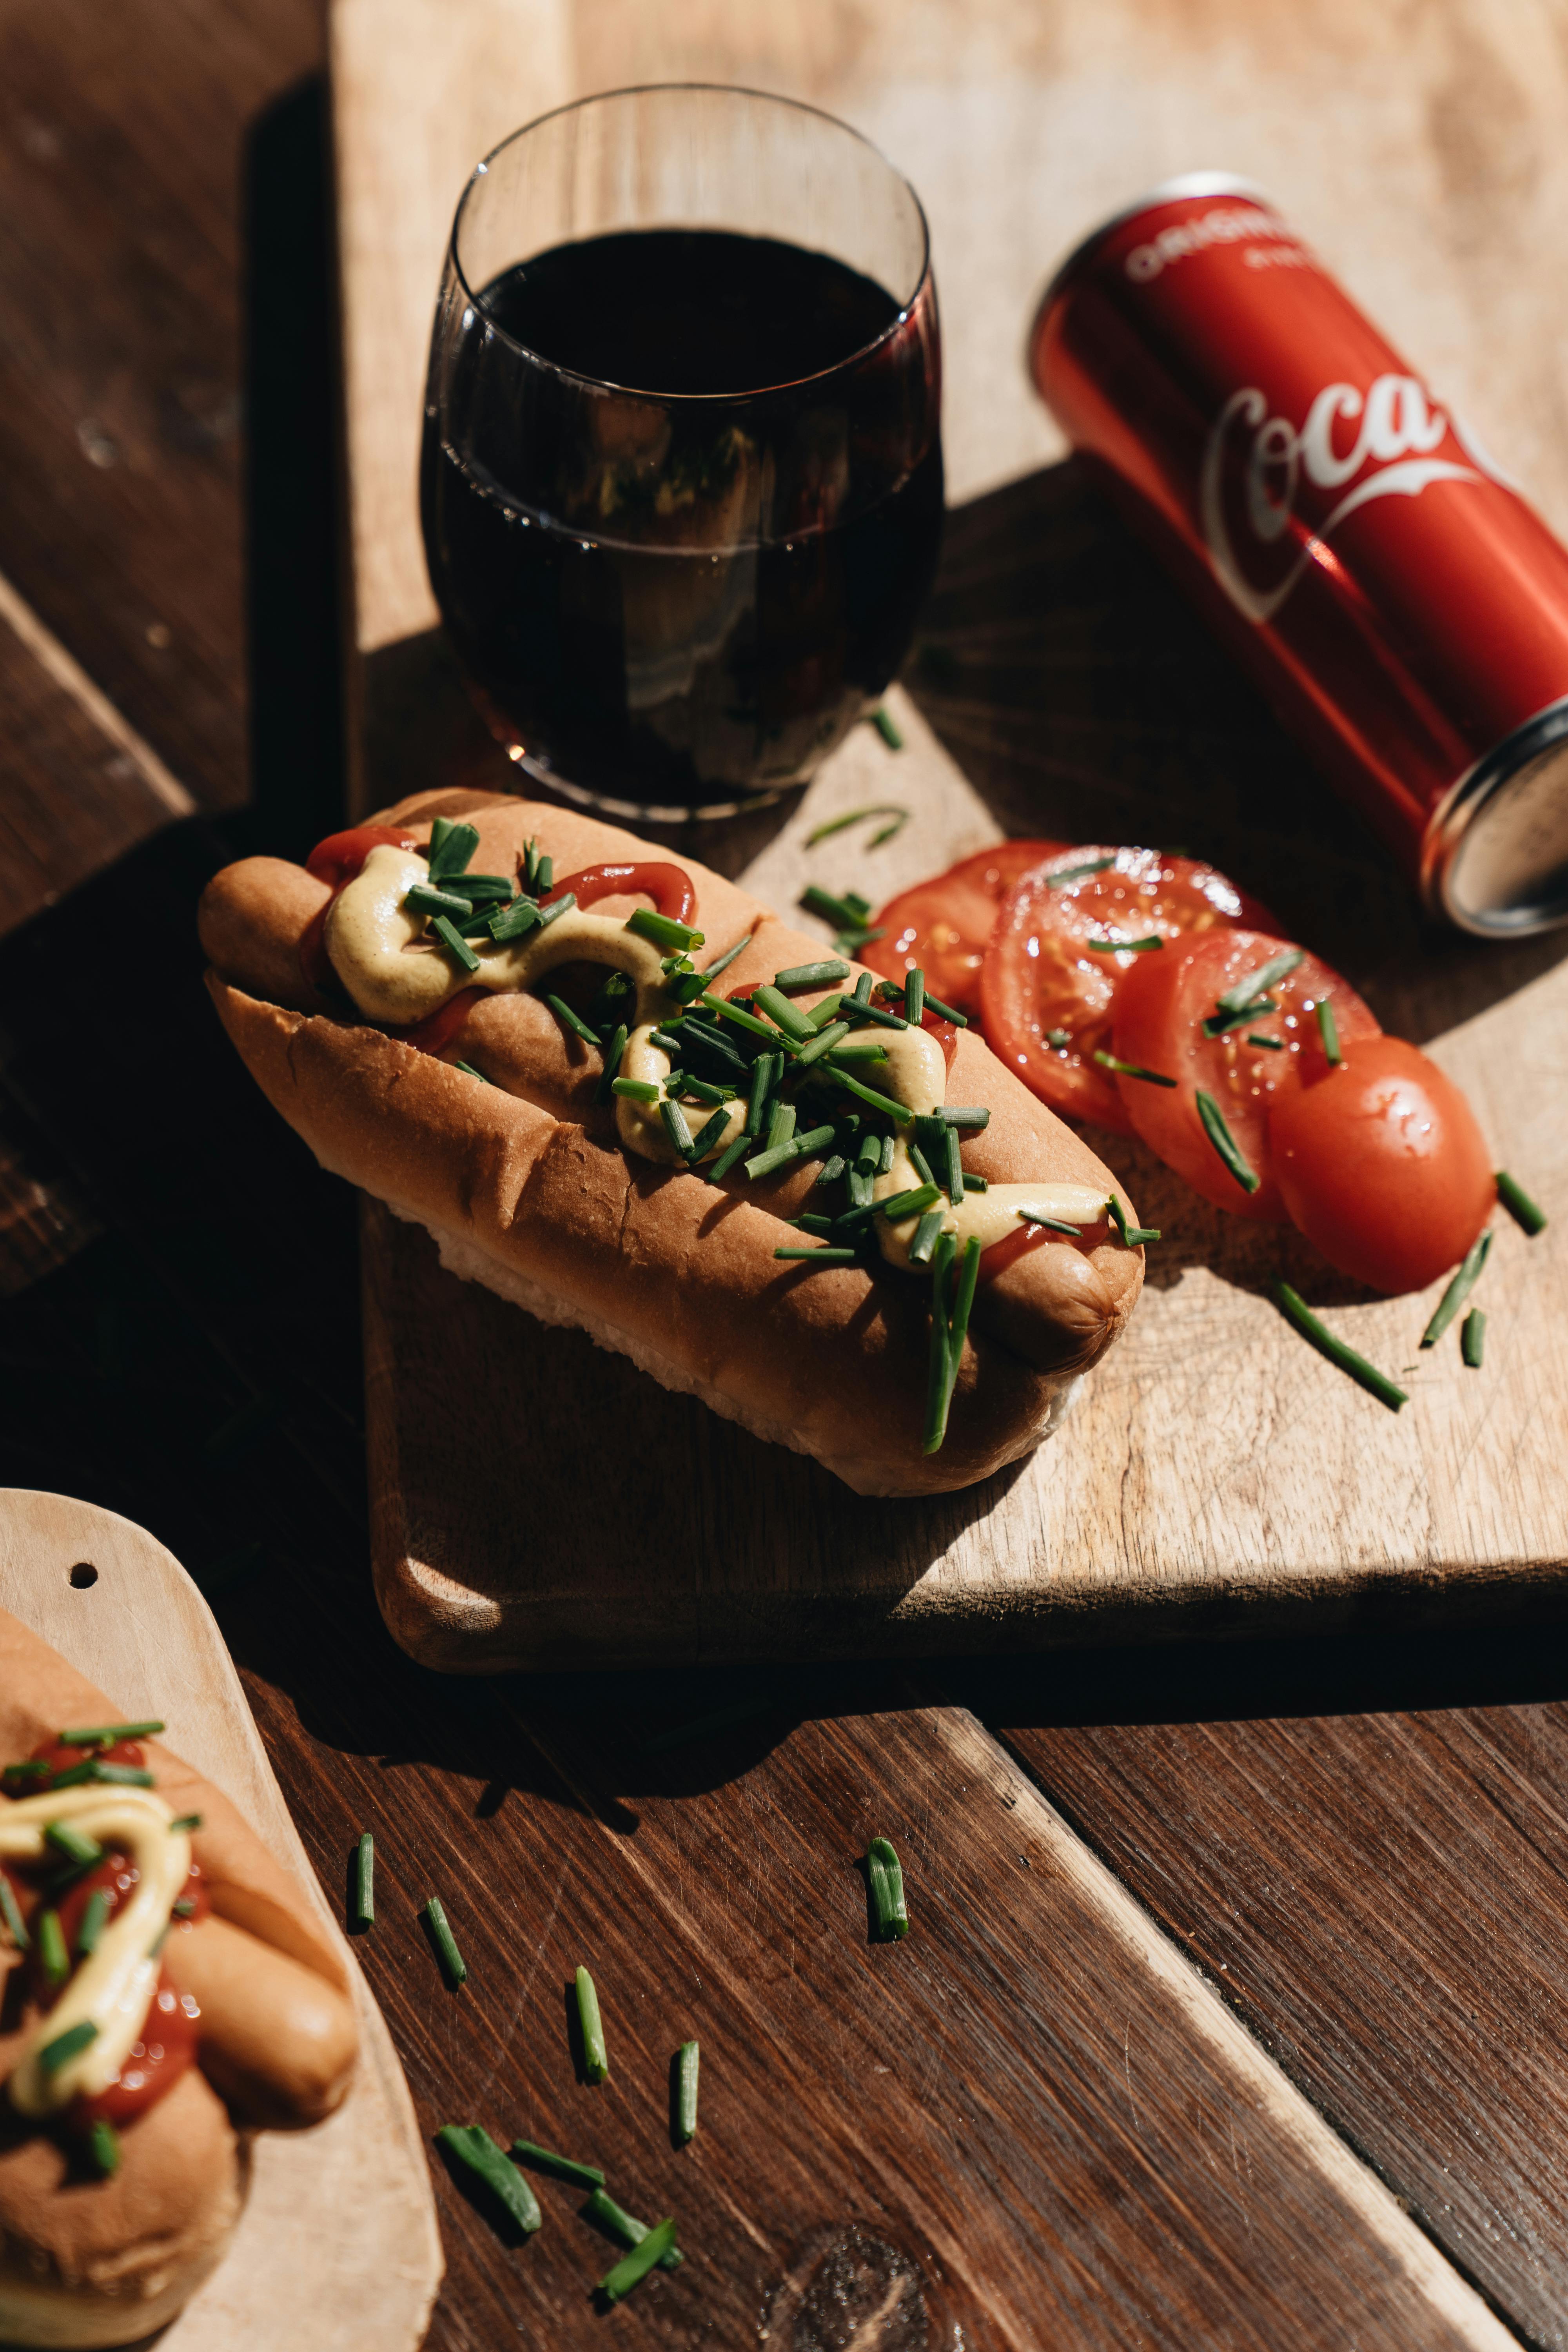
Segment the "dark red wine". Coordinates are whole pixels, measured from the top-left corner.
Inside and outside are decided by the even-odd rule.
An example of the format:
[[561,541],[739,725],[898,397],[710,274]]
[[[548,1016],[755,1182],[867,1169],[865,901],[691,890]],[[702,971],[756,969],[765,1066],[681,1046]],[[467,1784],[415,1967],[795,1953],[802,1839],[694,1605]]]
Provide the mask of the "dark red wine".
[[438,317],[423,463],[423,514],[431,573],[456,649],[492,724],[540,775],[594,800],[637,809],[718,810],[806,778],[896,670],[935,565],[942,512],[938,332],[929,282],[907,312],[881,288],[827,255],[721,231],[623,232],[554,249],[505,273],[479,299]]

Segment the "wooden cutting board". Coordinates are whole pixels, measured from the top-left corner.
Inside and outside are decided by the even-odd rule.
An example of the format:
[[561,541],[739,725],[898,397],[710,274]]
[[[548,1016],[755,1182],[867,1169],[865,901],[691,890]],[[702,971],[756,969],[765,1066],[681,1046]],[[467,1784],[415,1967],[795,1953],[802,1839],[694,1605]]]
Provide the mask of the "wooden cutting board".
[[384,2024],[317,1883],[261,1746],[240,1684],[210,1609],[176,1559],[141,1528],[111,1512],[58,1495],[0,1489],[0,1605],[29,1626],[114,1700],[129,1720],[167,1717],[172,1745],[233,1801],[286,1865],[349,1966],[362,2038],[362,2066],[342,2109],[309,2134],[257,2137],[248,2200],[232,2247],[217,2271],[157,2340],[163,2352],[414,2352],[423,2339],[443,2265],[426,2160],[405,2083]]
[[[444,236],[468,167],[504,131],[584,89],[660,77],[748,80],[809,97],[868,128],[911,173],[931,213],[948,359],[949,549],[911,671],[939,734],[899,695],[901,754],[862,729],[793,810],[688,845],[786,910],[808,878],[874,901],[1006,833],[1187,844],[1229,866],[1466,1086],[1498,1157],[1557,1211],[1567,1154],[1568,976],[1560,939],[1502,951],[1422,933],[1405,892],[1079,480],[1024,383],[1019,351],[1034,295],[1056,257],[1103,213],[1173,171],[1224,164],[1263,179],[1342,275],[1568,529],[1568,451],[1548,431],[1558,368],[1551,210],[1568,197],[1568,72],[1535,0],[1468,0],[1414,33],[1339,0],[1305,21],[1282,0],[1252,11],[1115,0],[1037,11],[835,5],[722,24],[705,7],[572,9],[546,0],[335,0],[333,34],[361,808],[436,780],[513,781],[464,704],[424,581],[414,488],[421,373]],[[809,1464],[665,1394],[575,1334],[548,1333],[441,1271],[428,1239],[367,1207],[364,1259],[372,1493],[377,1590],[398,1639],[426,1662],[457,1669],[988,1646],[1399,1612],[1414,1618],[1525,1602],[1565,1576],[1557,1454],[1568,1395],[1563,1215],[1534,1243],[1501,1218],[1485,1284],[1489,1355],[1483,1372],[1416,1346],[1435,1297],[1370,1302],[1293,1236],[1213,1212],[1134,1145],[1101,1146],[1162,1243],[1131,1331],[1089,1381],[1064,1432],[1023,1466],[941,1504],[866,1502]],[[1413,1394],[1397,1418],[1331,1370],[1281,1323],[1268,1289],[1280,1273]],[[861,827],[808,851],[806,833],[832,813],[891,797],[913,812],[897,841],[873,852]],[[1465,131],[1479,89],[1530,169],[1500,181],[1488,142]],[[658,1542],[647,1541],[648,1478],[658,1486]]]

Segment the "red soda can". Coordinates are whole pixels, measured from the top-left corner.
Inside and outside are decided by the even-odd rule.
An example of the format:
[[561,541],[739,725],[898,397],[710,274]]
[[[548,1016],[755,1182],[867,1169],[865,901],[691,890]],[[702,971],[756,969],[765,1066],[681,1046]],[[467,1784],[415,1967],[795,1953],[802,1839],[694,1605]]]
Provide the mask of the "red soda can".
[[1206,173],[1170,182],[1091,235],[1058,270],[1037,315],[1029,344],[1032,378],[1064,429],[1338,786],[1382,832],[1433,909],[1480,935],[1524,936],[1568,919],[1568,551],[1249,182]]

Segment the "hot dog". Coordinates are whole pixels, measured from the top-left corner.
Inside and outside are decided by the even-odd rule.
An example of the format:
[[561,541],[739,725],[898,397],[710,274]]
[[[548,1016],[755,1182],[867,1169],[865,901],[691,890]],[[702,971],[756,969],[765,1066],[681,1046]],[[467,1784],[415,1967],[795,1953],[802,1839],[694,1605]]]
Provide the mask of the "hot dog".
[[447,1265],[556,1323],[576,1323],[671,1386],[824,1463],[859,1492],[913,1495],[970,1485],[1037,1444],[1133,1309],[1142,1277],[1133,1211],[1109,1170],[942,1007],[911,1022],[903,992],[842,958],[832,978],[801,979],[833,958],[730,882],[580,814],[499,794],[418,795],[319,850],[309,870],[264,857],[240,861],[209,884],[199,919],[219,1017],[264,1091],[324,1164],[430,1228]]
[[114,1706],[19,1622],[0,1612],[0,2342],[88,2347],[131,2343],[168,2322],[221,2257],[243,2205],[249,2135],[258,2127],[303,2128],[334,2109],[348,2089],[358,2042],[345,1970],[289,1878],[226,1800],[153,1738],[116,1737]]

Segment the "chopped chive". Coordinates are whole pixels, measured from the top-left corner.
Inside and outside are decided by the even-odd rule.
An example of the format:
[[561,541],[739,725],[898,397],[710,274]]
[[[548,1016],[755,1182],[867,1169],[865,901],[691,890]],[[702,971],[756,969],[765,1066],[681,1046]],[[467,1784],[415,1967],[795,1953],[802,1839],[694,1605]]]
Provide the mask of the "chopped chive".
[[454,919],[458,933],[467,940],[482,936],[488,939],[493,939],[492,919],[496,910],[492,904],[479,906],[475,912],[467,918]]
[[525,844],[522,878],[524,886],[531,892],[540,880],[541,857],[536,838],[531,837]]
[[[925,989],[923,996],[923,1009],[957,1027],[965,1028],[969,1025],[969,1016],[936,997]],[[905,991],[896,983],[884,981],[879,983],[881,992],[894,1001],[905,1002]]]
[[660,1098],[660,1088],[655,1083],[616,1076],[611,1082],[611,1093],[626,1099],[646,1102],[658,1102]]
[[374,1926],[375,1918],[374,1885],[374,1845],[372,1834],[364,1832],[358,1839],[354,1851],[353,1893],[351,1906],[351,1926],[363,1931]]
[[938,1236],[931,1261],[932,1280],[927,1388],[926,1416],[922,1450],[928,1454],[938,1450],[944,1437],[951,1393],[948,1373],[951,1349],[950,1278],[955,1246],[954,1236],[944,1229]]
[[1256,1046],[1280,1051],[1284,1050],[1284,1041],[1263,1033],[1248,1031],[1246,1037],[1247,1042]]
[[1162,950],[1164,943],[1162,936],[1150,935],[1137,940],[1108,938],[1089,940],[1085,944],[1089,951],[1097,954],[1112,954],[1123,952],[1139,953]]
[[480,2126],[443,2126],[435,2136],[437,2142],[472,2179],[483,2188],[520,2232],[531,2234],[542,2226],[542,2214],[531,2186],[498,2144]]
[[684,1038],[672,1030],[658,1025],[650,1030],[648,1042],[667,1053],[674,1062],[679,1062],[683,1057],[685,1047]]
[[991,1116],[990,1110],[983,1107],[942,1106],[935,1112],[935,1117],[947,1126],[966,1131],[982,1131],[988,1127]]
[[37,2064],[46,2074],[53,2075],[98,2039],[99,2028],[91,2020],[82,2020],[42,2046],[37,2054]]
[[25,1781],[41,1779],[54,1780],[53,1767],[45,1759],[28,1759],[4,1766],[4,1777],[7,1780],[16,1779]]
[[595,1089],[595,1099],[601,1103],[607,1102],[610,1098],[614,1082],[626,1049],[628,1033],[625,1023],[617,1024],[608,1045],[605,1049],[604,1067]]
[[1173,1089],[1178,1083],[1176,1079],[1154,1072],[1143,1066],[1122,1060],[1102,1050],[1097,1049],[1091,1056],[1094,1062],[1108,1070]]
[[91,1867],[103,1859],[104,1849],[99,1843],[78,1829],[69,1822],[62,1821],[47,1823],[43,1832],[46,1843],[66,1860],[79,1868]]
[[84,1908],[76,1940],[78,1955],[84,1957],[89,1956],[97,1948],[109,1912],[109,1897],[106,1890],[100,1888],[91,1893]]
[[[626,2210],[601,2188],[591,2195],[584,2209],[584,2215],[623,2243],[635,2248],[645,2244],[651,2234],[647,2226]],[[671,2249],[658,2262],[658,2266],[668,2271],[678,2269],[685,2259],[679,2249]]]
[[598,2292],[610,2304],[617,2303],[632,2291],[656,2264],[668,2268],[669,2255],[679,2252],[675,2246],[675,2224],[673,2217],[667,2217],[598,2282]]
[[858,1007],[866,1007],[869,1003],[875,976],[870,971],[863,970],[858,977],[852,1001]]
[[1080,1237],[1082,1229],[1079,1226],[1042,1213],[1026,1205],[1021,1205],[1015,1212],[1025,1223],[1047,1228],[1076,1239]]
[[626,921],[625,929],[663,949],[668,952],[676,950],[684,953],[705,943],[705,934],[682,922],[661,915],[650,909],[637,908]]
[[689,1163],[695,1149],[693,1137],[683,1112],[678,1103],[667,1097],[659,1105],[661,1120],[671,1146],[684,1161]]
[[778,991],[805,990],[827,987],[848,977],[849,966],[846,961],[824,961],[783,970],[773,975],[772,986]]
[[855,1150],[854,1164],[858,1171],[873,1175],[880,1171],[882,1136],[868,1125],[860,1134]]
[[1055,1050],[1066,1050],[1070,1045],[1071,1041],[1070,1033],[1059,1026],[1046,1033],[1046,1043]]
[[562,2156],[527,2139],[519,2138],[512,2141],[510,2155],[513,2164],[525,2164],[575,2186],[592,2189],[603,2188],[605,2177],[602,2168]]
[[1107,1217],[1116,1230],[1123,1246],[1136,1247],[1147,1243],[1158,1242],[1162,1237],[1161,1229],[1146,1228],[1129,1224],[1125,1211],[1118,1195],[1113,1193],[1108,1200],[1106,1209]]
[[811,1038],[815,1033],[809,1018],[802,1014],[794,1004],[774,987],[765,984],[754,991],[753,1001],[761,1011],[768,1014],[781,1030],[797,1045]]
[[196,1906],[195,1898],[182,1897],[174,1902],[171,1907],[171,1919],[188,1919],[195,1916]]
[[963,1186],[966,1192],[983,1193],[988,1190],[988,1180],[984,1177],[966,1171],[963,1176]]
[[438,1898],[432,1896],[426,1902],[419,1915],[425,1925],[448,1989],[455,1991],[467,1980],[468,1971],[447,1919],[443,1905]]
[[819,1032],[839,1018],[846,1001],[842,993],[827,995],[813,1008],[808,1017],[814,1029]]
[[191,1813],[177,1817],[170,1822],[171,1832],[188,1832],[199,1830],[205,1826],[205,1817],[200,1813]]
[[489,1079],[486,1075],[470,1063],[459,1059],[451,1066],[455,1069],[482,1083],[493,1085],[494,1081]]
[[745,1162],[748,1178],[755,1181],[783,1167],[822,1150],[832,1139],[834,1130],[831,1125],[826,1125],[789,1138],[767,1149]]
[[835,1231],[837,1220],[820,1213],[807,1212],[787,1222],[795,1228],[814,1234],[820,1238],[826,1238]]
[[584,2077],[594,2085],[602,2083],[609,2074],[610,2067],[595,1986],[587,1969],[580,1964],[575,1971],[574,1985],[577,2017],[582,2039]]
[[528,898],[521,897],[503,908],[491,914],[489,924],[490,938],[497,943],[505,944],[522,937],[543,922],[543,917],[537,904]]
[[771,1150],[791,1140],[795,1131],[798,1115],[796,1105],[776,1098],[772,1106],[765,1139],[765,1148]]
[[908,1155],[921,1179],[922,1183],[936,1189],[937,1181],[933,1167],[918,1140],[910,1139],[907,1145]]
[[510,903],[516,891],[515,879],[500,875],[477,874],[466,870],[461,877],[461,893],[476,906],[484,898],[500,899]]
[[1549,1222],[1547,1216],[1517,1181],[1504,1171],[1495,1172],[1495,1181],[1499,1199],[1528,1236],[1533,1237],[1541,1233]]
[[875,1203],[872,1174],[852,1168],[847,1177],[847,1194],[850,1209],[874,1209]]
[[908,1255],[911,1265],[929,1265],[938,1238],[944,1227],[945,1210],[934,1208],[921,1216]]
[[1473,1308],[1468,1314],[1461,1330],[1461,1350],[1463,1362],[1469,1369],[1482,1368],[1487,1316],[1484,1310]]
[[553,887],[553,858],[548,855],[540,855],[536,861],[536,877],[541,897]]
[[870,1841],[867,1859],[868,1876],[874,1914],[874,1939],[879,1941],[900,1940],[909,1935],[909,1920],[900,1864],[894,1848],[887,1839],[879,1837]]
[[[777,1027],[758,1018],[741,1005],[705,992],[697,1002],[703,1006],[777,1048],[785,1042]],[[795,1039],[787,1041],[793,1051]]]
[[942,1179],[951,1201],[956,1205],[962,1199],[964,1190],[959,1130],[952,1126],[944,1126],[941,1131],[945,1142],[946,1171]]
[[62,1730],[58,1735],[58,1744],[68,1746],[110,1746],[157,1736],[164,1730],[165,1725],[163,1719],[146,1719],[135,1722],[106,1725]]
[[904,747],[904,740],[900,731],[884,706],[879,706],[868,716],[868,721],[877,730],[889,750],[900,752]]
[[88,2137],[88,2152],[94,2169],[100,2178],[111,2178],[118,2172],[121,2159],[121,2149],[119,2137],[114,2127],[106,2118],[100,2116],[93,2119]]
[[839,899],[814,884],[803,891],[799,903],[806,910],[841,929],[849,930],[862,926],[868,908],[868,903],[852,894]]
[[1274,1297],[1286,1317],[1312,1346],[1387,1406],[1397,1412],[1407,1400],[1407,1394],[1353,1349],[1327,1329],[1290,1285],[1279,1280],[1274,1286]]
[[40,1911],[34,1925],[39,1962],[47,1983],[57,1990],[68,1980],[70,1971],[70,1962],[58,1910],[51,1906]]
[[919,1214],[931,1209],[941,1197],[939,1189],[933,1181],[889,1197],[878,1204],[879,1213],[890,1222]]
[[1298,968],[1304,961],[1304,951],[1295,946],[1284,950],[1219,994],[1215,1000],[1218,1012],[1229,1015],[1246,1013],[1278,982]]
[[866,1001],[857,1001],[854,1014],[855,1024],[869,1023],[873,1025],[900,1031],[905,1030],[910,1025],[901,1015],[893,1013]]
[[4,1871],[0,1869],[0,1918],[14,1947],[18,1952],[25,1953],[31,1949],[32,1939],[26,1927],[11,1885]]
[[479,961],[449,919],[443,914],[432,918],[431,929],[465,971],[473,972],[479,971]]
[[855,1262],[858,1253],[851,1247],[824,1245],[820,1246],[791,1246],[776,1247],[773,1254],[775,1260],[808,1261],[821,1265],[846,1265]]
[[752,934],[747,933],[728,950],[703,967],[701,976],[705,981],[711,980],[727,969],[743,951],[752,942]]
[[923,968],[914,967],[908,971],[905,983],[904,1004],[904,1015],[910,1026],[919,1027],[922,1024],[925,1002],[925,986]]
[[838,1045],[834,1050],[836,1066],[849,1065],[858,1066],[887,1062],[889,1057],[886,1048],[877,1043],[868,1041]]
[[837,1152],[824,1162],[816,1180],[816,1184],[819,1187],[830,1186],[837,1182],[847,1173],[848,1163],[841,1153]]
[[689,2142],[696,2135],[698,2125],[700,2045],[696,2039],[682,2042],[676,2053],[674,2110],[674,2137],[683,2144]]
[[540,929],[546,929],[560,917],[576,906],[575,894],[569,892],[540,908],[538,920]]
[[870,1108],[891,1118],[897,1125],[905,1126],[910,1123],[913,1114],[903,1105],[865,1086],[848,1071],[844,1069],[830,1056],[829,1066],[835,1076],[835,1082]]
[[1334,1013],[1330,1001],[1326,997],[1319,1000],[1315,1008],[1317,1020],[1326,1058],[1330,1066],[1336,1067],[1342,1064],[1342,1056]]
[[55,1773],[52,1779],[52,1792],[81,1785],[127,1786],[150,1788],[155,1785],[154,1774],[149,1769],[110,1763],[95,1757]]
[[805,846],[813,846],[868,818],[885,816],[895,820],[873,837],[870,845],[876,846],[894,837],[910,817],[910,811],[900,804],[867,804],[819,824],[806,836]]
[[1238,1012],[1226,1013],[1216,1013],[1205,1019],[1202,1024],[1203,1034],[1209,1038],[1217,1038],[1242,1027],[1250,1020],[1279,1010],[1278,999],[1265,994],[1254,1000]]
[[559,996],[547,994],[544,1001],[566,1028],[584,1042],[596,1050],[600,1049],[602,1041],[593,1028],[569,1005]]
[[[716,1111],[694,1135],[689,1160],[693,1168],[714,1150],[730,1118],[730,1109],[727,1104]],[[742,1131],[740,1140],[747,1140]]]
[[1217,1102],[1205,1089],[1195,1089],[1195,1103],[1205,1131],[1216,1152],[1238,1185],[1248,1194],[1256,1193],[1261,1181],[1235,1142]]
[[732,1086],[713,1084],[693,1076],[689,1071],[683,1070],[679,1076],[679,1090],[682,1097],[690,1097],[709,1107],[730,1103],[736,1099],[737,1090]]
[[479,833],[472,824],[437,817],[433,820],[427,856],[428,869],[432,881],[448,878],[462,874],[479,844]]
[[754,1139],[742,1130],[725,1150],[715,1161],[703,1171],[708,1181],[715,1184],[721,1181],[750,1150]]
[[803,1045],[797,1059],[797,1066],[805,1068],[823,1058],[849,1034],[850,1024],[843,1021],[836,1021],[821,1030],[810,1042]]
[[1116,854],[1112,854],[1055,871],[1046,877],[1046,887],[1052,889],[1059,888],[1078,880],[1087,878],[1113,867],[1116,863]]
[[746,1119],[746,1132],[752,1137],[763,1136],[769,1099],[782,1075],[782,1057],[765,1054],[761,1055],[752,1069]]
[[1421,1339],[1420,1346],[1425,1349],[1434,1346],[1446,1332],[1482,1270],[1489,1251],[1492,1236],[1489,1228],[1479,1237],[1450,1280]]

